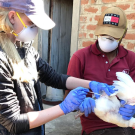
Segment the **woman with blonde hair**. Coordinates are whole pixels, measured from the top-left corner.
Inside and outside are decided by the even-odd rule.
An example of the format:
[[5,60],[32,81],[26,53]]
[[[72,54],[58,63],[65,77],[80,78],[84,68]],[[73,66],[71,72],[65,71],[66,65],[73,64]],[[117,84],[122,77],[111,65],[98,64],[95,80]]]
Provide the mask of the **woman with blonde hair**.
[[[79,106],[84,100],[88,91],[90,81],[79,79],[65,75],[61,74],[57,74],[49,65],[40,58],[38,53],[32,46],[32,41],[36,35],[38,31],[38,27],[42,29],[46,30],[50,29],[55,26],[54,22],[45,14],[42,0],[0,0],[0,134],[6,135],[10,134],[31,135],[44,135],[44,129],[42,125],[60,116],[68,113],[75,110],[78,110]],[[75,89],[70,92],[66,99],[60,104],[49,109],[43,110],[40,90],[39,85],[39,81],[53,87],[63,89]],[[95,92],[92,88],[92,91],[98,94],[101,88],[109,95],[114,92],[113,90],[108,88],[107,85],[101,84],[102,87],[98,88]],[[94,102],[93,100],[90,101]]]

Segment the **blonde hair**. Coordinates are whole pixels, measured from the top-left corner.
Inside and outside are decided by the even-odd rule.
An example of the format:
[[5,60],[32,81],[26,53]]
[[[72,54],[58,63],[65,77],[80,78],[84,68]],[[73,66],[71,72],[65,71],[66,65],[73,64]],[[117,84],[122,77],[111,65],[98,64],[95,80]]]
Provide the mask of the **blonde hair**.
[[0,8],[0,31],[3,31],[7,33],[10,33],[11,30],[13,30],[13,28],[8,18],[8,16],[9,10],[8,10],[4,8]]
[[14,73],[13,74],[12,79],[16,79],[21,81],[24,82],[28,82],[32,80],[33,79],[37,80],[37,71],[36,71],[33,73],[31,73],[25,65],[24,62],[24,60],[22,60],[15,47],[15,46],[8,37],[7,34],[7,33],[11,33],[13,31],[13,27],[9,20],[8,16],[9,10],[8,10],[4,8],[0,8],[0,32],[1,30],[0,37],[0,45],[9,58],[10,64],[12,67]]

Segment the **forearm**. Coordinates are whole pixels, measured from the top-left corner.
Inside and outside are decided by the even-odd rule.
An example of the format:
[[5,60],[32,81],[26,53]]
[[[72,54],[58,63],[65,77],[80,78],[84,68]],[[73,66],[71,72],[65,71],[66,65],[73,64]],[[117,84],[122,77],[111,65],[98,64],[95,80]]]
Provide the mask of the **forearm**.
[[49,64],[44,61],[40,58],[39,58],[37,62],[37,69],[38,73],[39,81],[47,85],[48,86],[49,86],[59,89],[67,89],[66,86],[66,81],[69,76],[67,75],[57,73],[50,65],[49,67]]
[[89,85],[90,81],[77,78],[73,77],[68,77],[66,83],[66,85],[67,89],[71,90],[77,88],[75,87],[80,87],[89,88]]
[[64,113],[59,106],[58,104],[57,106],[51,107],[51,108],[40,111],[34,112],[30,112],[28,113],[28,117],[29,121],[30,129],[40,126],[48,122],[61,116],[65,114]]

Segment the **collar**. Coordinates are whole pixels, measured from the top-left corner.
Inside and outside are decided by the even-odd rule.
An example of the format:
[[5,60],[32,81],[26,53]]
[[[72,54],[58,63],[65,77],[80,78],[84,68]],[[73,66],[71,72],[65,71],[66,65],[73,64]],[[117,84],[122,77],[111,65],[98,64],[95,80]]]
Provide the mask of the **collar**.
[[[121,45],[119,45],[118,48],[118,52],[117,57],[120,58],[125,57],[127,55],[128,51]],[[91,45],[91,49],[94,54],[97,55],[102,55],[103,53],[102,52],[98,50],[97,45],[98,41],[97,39],[95,43]]]

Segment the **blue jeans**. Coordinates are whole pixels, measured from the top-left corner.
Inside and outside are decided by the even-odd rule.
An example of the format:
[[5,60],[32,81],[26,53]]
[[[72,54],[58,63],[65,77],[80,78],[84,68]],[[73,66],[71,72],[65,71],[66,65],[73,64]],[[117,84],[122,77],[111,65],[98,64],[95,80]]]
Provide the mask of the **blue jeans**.
[[94,131],[89,134],[86,134],[84,131],[83,135],[135,135],[135,129],[129,128],[130,127],[126,128],[117,127],[115,128],[102,129]]

